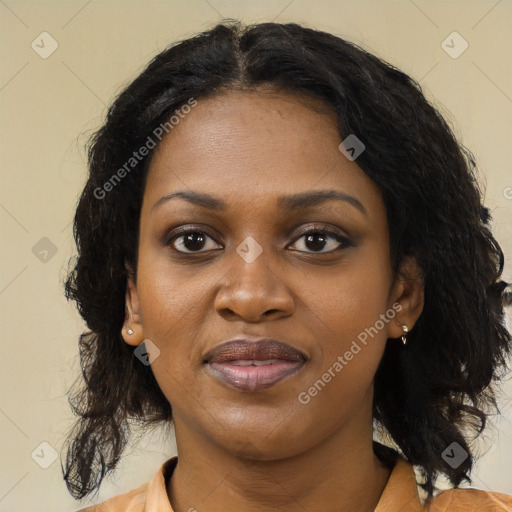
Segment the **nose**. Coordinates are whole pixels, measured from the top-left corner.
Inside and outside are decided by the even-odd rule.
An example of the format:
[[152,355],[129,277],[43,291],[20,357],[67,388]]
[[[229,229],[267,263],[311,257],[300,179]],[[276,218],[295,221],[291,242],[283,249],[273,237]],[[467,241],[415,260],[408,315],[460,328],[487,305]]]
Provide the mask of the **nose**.
[[269,260],[264,251],[257,259],[248,263],[235,252],[228,264],[230,269],[223,277],[223,284],[215,298],[214,306],[219,315],[228,320],[237,320],[252,323],[279,319],[291,315],[294,310],[294,300],[291,292],[283,280],[270,266]]

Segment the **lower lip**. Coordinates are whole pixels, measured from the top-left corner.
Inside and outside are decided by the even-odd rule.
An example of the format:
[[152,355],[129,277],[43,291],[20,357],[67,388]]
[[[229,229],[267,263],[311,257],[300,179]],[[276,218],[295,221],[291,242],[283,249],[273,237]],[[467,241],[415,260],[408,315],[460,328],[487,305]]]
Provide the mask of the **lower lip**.
[[298,372],[305,362],[284,361],[284,360],[272,364],[257,366],[245,366],[230,364],[229,362],[221,363],[209,363],[208,367],[213,375],[232,387],[242,391],[261,391],[271,387],[281,380]]

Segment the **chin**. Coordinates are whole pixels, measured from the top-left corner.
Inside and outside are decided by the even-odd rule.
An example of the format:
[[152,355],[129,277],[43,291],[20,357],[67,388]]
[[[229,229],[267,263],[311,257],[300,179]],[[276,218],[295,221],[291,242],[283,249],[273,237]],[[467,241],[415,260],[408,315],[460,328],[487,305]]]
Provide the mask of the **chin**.
[[283,416],[274,414],[273,421],[256,421],[252,418],[246,422],[238,420],[234,423],[223,423],[224,428],[212,435],[225,449],[240,457],[255,460],[267,461],[283,459],[294,456],[302,452],[311,441],[306,433],[310,435],[314,428],[314,424],[304,430],[300,429],[298,423],[287,420],[283,421]]

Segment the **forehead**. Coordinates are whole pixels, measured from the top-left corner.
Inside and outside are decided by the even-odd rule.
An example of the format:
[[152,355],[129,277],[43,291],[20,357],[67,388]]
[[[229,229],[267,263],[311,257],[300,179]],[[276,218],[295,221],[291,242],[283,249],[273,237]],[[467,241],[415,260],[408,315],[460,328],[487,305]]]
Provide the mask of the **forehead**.
[[336,115],[331,106],[318,99],[291,93],[271,91],[231,92],[212,98],[201,100],[168,133],[156,149],[149,171],[144,198],[145,203],[154,203],[163,195],[179,189],[190,189],[228,198],[242,203],[270,200],[278,195],[291,194],[308,190],[334,188],[364,196],[365,202],[380,201],[380,195],[375,184],[354,162],[348,160],[338,149],[341,139],[338,131]]

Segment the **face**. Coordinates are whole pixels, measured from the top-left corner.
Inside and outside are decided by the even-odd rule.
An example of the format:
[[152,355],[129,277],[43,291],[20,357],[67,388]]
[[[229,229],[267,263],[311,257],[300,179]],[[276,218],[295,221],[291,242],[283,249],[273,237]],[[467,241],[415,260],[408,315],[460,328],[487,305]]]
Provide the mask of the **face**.
[[[340,430],[358,422],[371,423],[372,382],[388,338],[397,338],[403,333],[396,320],[411,325],[420,313],[407,284],[393,279],[389,250],[389,234],[384,203],[375,183],[337,148],[341,142],[334,113],[319,100],[304,99],[292,94],[264,91],[248,93],[235,92],[202,101],[161,141],[151,162],[141,210],[138,266],[135,278],[128,281],[126,326],[136,330],[133,336],[122,335],[133,346],[149,338],[161,352],[151,365],[159,385],[172,406],[176,425],[239,454],[247,446],[256,447],[262,458],[288,457],[310,448]],[[278,380],[267,362],[262,370],[253,370],[242,386],[213,370],[207,355],[226,340],[242,336],[268,337],[287,344],[303,355],[302,363],[285,361]],[[164,198],[179,191],[190,196]],[[275,353],[274,364],[284,363]]]

